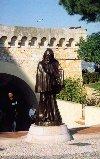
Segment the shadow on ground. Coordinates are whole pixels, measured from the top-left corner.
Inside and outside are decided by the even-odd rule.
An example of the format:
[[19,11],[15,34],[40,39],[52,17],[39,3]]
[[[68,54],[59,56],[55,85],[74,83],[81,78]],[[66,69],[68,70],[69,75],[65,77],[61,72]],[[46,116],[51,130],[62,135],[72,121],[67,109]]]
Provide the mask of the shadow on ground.
[[80,134],[87,134],[92,133],[90,134],[95,133],[100,133],[100,125],[96,125],[98,126],[85,127],[80,128],[76,128],[70,129],[70,132],[72,135],[77,133]]
[[17,138],[27,135],[28,131],[20,131],[16,132],[0,132],[0,138]]
[[80,128],[74,128],[70,129],[70,133],[73,135],[77,133],[81,133],[87,130],[87,128],[90,128],[88,127],[82,127]]
[[87,146],[92,144],[87,143],[83,143],[79,142],[80,143],[73,143],[68,145],[72,145],[81,146]]
[[0,148],[0,151],[4,151],[6,149]]

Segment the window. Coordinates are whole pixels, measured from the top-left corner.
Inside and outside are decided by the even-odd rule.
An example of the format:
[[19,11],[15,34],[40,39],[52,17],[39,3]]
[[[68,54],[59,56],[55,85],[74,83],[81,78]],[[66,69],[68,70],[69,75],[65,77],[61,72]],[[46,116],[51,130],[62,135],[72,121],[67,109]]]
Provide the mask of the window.
[[7,39],[7,36],[2,36],[0,39],[0,45],[1,47],[5,47],[5,43]]
[[41,39],[41,43],[38,45],[43,46],[44,46],[44,45],[46,41],[46,37],[44,37]]
[[15,41],[16,43],[17,38],[18,37],[14,36],[11,38],[11,42],[9,42],[10,46],[15,46]]
[[35,44],[37,40],[36,36],[35,38],[34,36],[29,43],[30,46],[35,46]]
[[53,37],[53,38],[50,39],[50,43],[49,46],[52,47],[53,47],[54,44],[56,40],[57,39]]

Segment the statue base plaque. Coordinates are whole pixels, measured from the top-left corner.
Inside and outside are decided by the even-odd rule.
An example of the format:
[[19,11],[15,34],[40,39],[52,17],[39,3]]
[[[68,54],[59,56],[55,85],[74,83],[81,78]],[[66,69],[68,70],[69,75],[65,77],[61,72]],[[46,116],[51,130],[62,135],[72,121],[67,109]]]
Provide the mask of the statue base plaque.
[[62,124],[64,125],[56,126],[39,126],[32,124],[30,127],[29,131],[25,139],[26,142],[33,143],[47,144],[54,143],[65,142],[73,139],[73,138],[70,134],[68,129],[66,125]]

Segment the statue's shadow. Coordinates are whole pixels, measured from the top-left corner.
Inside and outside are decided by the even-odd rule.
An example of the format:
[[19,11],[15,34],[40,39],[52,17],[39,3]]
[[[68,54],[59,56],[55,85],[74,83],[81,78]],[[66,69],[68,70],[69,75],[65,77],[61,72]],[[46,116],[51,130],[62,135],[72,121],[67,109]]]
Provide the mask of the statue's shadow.
[[4,151],[5,149],[4,148],[0,148],[0,151]]
[[85,143],[80,142],[76,143],[68,144],[70,145],[83,146],[88,146],[92,144],[88,143]]

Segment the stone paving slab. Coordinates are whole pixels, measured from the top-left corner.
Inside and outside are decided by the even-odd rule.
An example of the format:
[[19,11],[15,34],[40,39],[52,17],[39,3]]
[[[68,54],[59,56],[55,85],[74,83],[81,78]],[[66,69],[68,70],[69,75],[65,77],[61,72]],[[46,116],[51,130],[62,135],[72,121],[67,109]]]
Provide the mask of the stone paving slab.
[[74,136],[74,140],[72,141],[62,143],[52,144],[41,144],[43,143],[37,144],[31,144],[24,142],[24,136],[23,138],[11,139],[4,138],[0,138],[0,159],[100,159],[100,133],[96,134],[87,134],[89,135],[81,134],[75,134]]

